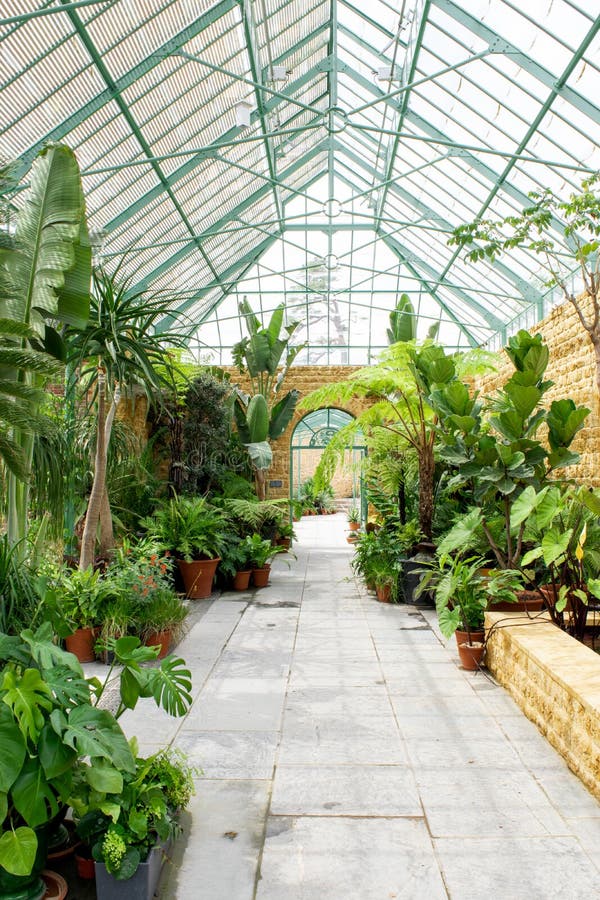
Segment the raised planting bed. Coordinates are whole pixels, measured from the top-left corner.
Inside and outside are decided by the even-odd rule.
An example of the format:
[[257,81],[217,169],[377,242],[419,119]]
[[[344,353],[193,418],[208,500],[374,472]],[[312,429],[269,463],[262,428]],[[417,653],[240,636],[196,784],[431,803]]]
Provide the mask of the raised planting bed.
[[563,757],[571,769],[600,801],[600,655],[582,644],[552,624],[545,612],[532,620],[525,612],[512,615],[488,611],[484,620],[488,637],[486,665],[500,684],[505,687],[525,714]]

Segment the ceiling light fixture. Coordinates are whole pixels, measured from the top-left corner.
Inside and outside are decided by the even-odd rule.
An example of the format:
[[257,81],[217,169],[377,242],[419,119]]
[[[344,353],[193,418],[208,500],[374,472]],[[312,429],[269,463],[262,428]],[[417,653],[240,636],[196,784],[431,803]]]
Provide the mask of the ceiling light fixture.
[[240,128],[248,128],[251,124],[251,114],[252,106],[247,100],[240,100],[235,105],[236,125]]

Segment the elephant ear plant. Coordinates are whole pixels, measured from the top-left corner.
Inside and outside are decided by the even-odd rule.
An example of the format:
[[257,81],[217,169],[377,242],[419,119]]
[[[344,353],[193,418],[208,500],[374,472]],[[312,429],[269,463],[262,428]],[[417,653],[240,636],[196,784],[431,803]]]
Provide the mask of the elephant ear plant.
[[191,702],[191,676],[182,659],[169,656],[156,668],[143,665],[156,658],[158,649],[141,647],[137,637],[125,637],[114,642],[115,664],[120,667],[118,708],[114,714],[100,705],[107,684],[114,672],[111,668],[104,683],[95,678],[86,678],[76,658],[55,645],[50,624],[46,623],[35,632],[26,629],[18,636],[0,635],[0,742],[3,750],[0,759],[0,883],[9,876],[37,877],[33,872],[39,845],[42,850],[49,825],[62,808],[69,805],[82,814],[82,783],[91,791],[109,791],[118,794],[123,788],[124,780],[135,773],[136,763],[128,742],[117,721],[124,711],[135,707],[140,697],[153,697],[157,705],[176,717],[185,714]]
[[240,304],[240,314],[245,319],[248,335],[234,346],[232,352],[234,362],[242,374],[247,374],[250,379],[252,394],[248,395],[238,389],[234,405],[234,414],[238,433],[248,453],[255,475],[256,493],[260,501],[266,499],[266,475],[272,463],[272,453],[270,441],[280,438],[292,418],[299,395],[296,390],[288,391],[281,399],[277,399],[287,371],[304,345],[289,346],[289,342],[299,323],[284,324],[285,305],[281,304],[273,311],[269,324],[265,329],[245,299]]

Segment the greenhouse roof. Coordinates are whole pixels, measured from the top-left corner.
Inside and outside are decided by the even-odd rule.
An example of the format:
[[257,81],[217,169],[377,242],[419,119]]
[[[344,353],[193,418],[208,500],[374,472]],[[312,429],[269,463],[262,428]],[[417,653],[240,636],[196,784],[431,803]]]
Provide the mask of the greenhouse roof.
[[439,320],[441,338],[448,346],[492,345],[515,322],[537,321],[548,300],[538,257],[520,250],[493,264],[470,265],[446,240],[455,226],[488,212],[504,216],[525,206],[530,191],[546,187],[565,197],[600,166],[600,37],[600,0],[376,0],[356,5],[346,0],[19,0],[0,6],[0,156],[20,160],[15,204],[37,151],[48,141],[64,141],[75,150],[82,170],[91,228],[98,236],[105,266],[130,279],[132,287],[164,291],[197,329],[198,347],[216,348],[217,361],[227,361],[227,349],[241,336],[236,304],[243,295],[265,312],[285,299],[308,344],[303,362],[363,363],[384,344],[387,319],[399,293],[408,293],[419,316],[418,334]]

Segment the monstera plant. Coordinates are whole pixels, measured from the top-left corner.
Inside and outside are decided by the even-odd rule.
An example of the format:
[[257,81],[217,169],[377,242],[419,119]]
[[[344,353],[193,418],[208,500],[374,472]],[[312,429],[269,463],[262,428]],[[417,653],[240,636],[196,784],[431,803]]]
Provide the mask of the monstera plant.
[[245,319],[248,335],[235,345],[232,352],[234,362],[242,374],[248,374],[251,386],[251,394],[247,394],[238,389],[234,406],[235,421],[241,439],[247,450],[255,475],[256,492],[260,501],[266,499],[266,475],[272,463],[272,452],[270,441],[275,440],[281,436],[292,418],[299,395],[296,390],[290,390],[281,398],[280,391],[287,371],[304,345],[289,346],[290,340],[299,323],[284,324],[285,305],[281,304],[273,311],[269,324],[265,329],[245,298],[240,304],[240,313]]
[[69,804],[84,814],[81,803],[83,783],[93,791],[121,792],[124,774],[135,772],[135,761],[129,744],[117,721],[124,709],[133,709],[140,697],[151,697],[171,715],[183,716],[191,702],[191,679],[183,661],[170,655],[156,668],[142,665],[158,656],[158,648],[141,647],[138,637],[124,637],[114,642],[115,664],[120,667],[118,708],[114,714],[98,705],[104,689],[115,672],[112,667],[103,685],[97,678],[86,678],[76,658],[55,645],[50,624],[46,623],[36,631],[27,628],[18,636],[0,635],[0,744],[3,749],[0,759],[0,897],[8,890],[33,890],[32,896],[42,896],[36,887],[41,885],[35,866],[44,862],[44,846],[52,822]]

